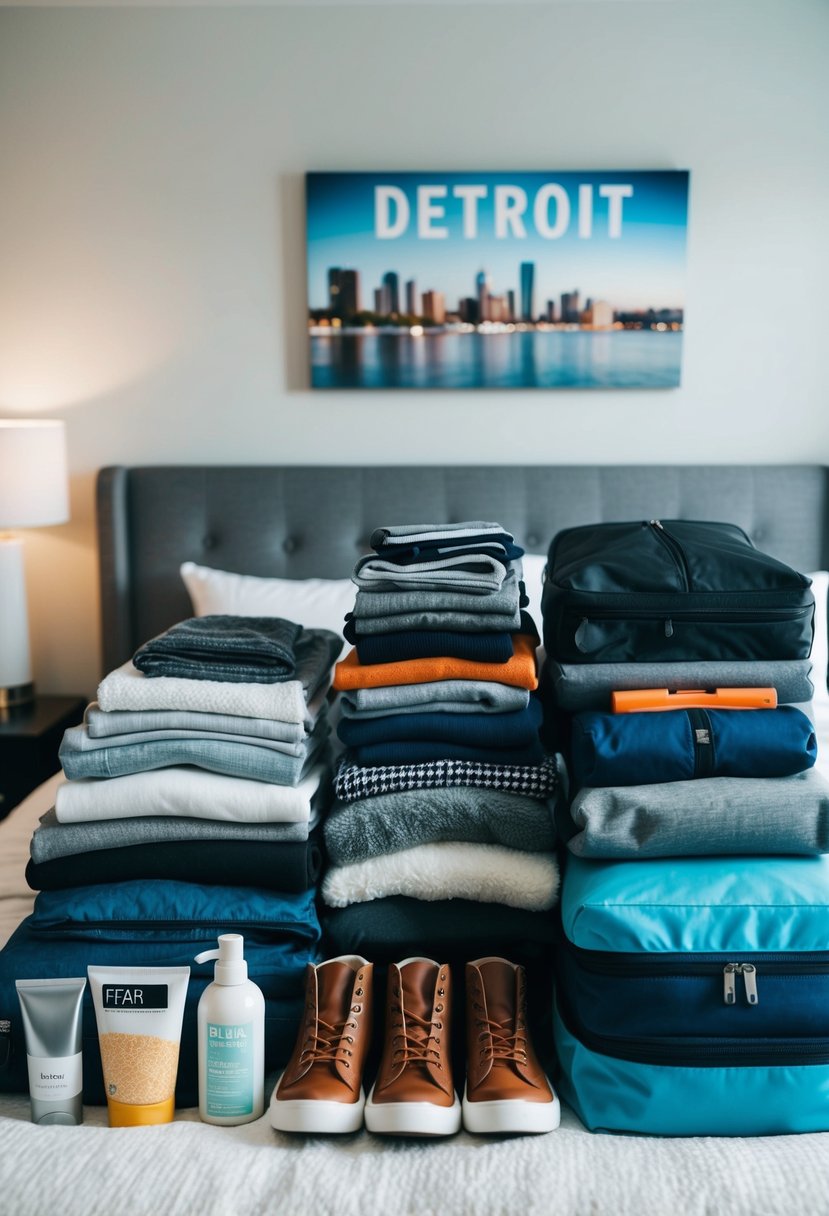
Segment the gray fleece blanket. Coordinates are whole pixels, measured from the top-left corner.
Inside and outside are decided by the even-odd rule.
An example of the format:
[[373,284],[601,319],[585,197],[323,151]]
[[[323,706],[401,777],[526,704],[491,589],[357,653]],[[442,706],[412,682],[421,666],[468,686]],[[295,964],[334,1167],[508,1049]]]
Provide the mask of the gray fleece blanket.
[[324,824],[325,841],[331,861],[340,866],[429,843],[448,841],[498,844],[527,852],[551,851],[555,842],[553,803],[495,789],[452,786],[446,788],[409,790],[336,805]]

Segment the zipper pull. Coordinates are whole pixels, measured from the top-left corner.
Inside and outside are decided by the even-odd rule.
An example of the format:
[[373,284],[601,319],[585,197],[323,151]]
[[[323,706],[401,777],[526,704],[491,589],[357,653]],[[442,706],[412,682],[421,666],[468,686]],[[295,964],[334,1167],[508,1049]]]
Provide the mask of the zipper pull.
[[735,1005],[736,997],[736,986],[735,973],[737,965],[728,962],[723,969],[724,981],[724,1003],[728,1005]]
[[664,621],[664,632],[666,638],[671,638],[673,635],[673,629],[672,620],[669,618]]
[[660,530],[664,531],[664,528],[660,520],[656,519],[650,519],[650,525]]
[[745,986],[747,1001],[749,1005],[758,1005],[758,989],[757,984],[756,969],[753,964],[745,963],[741,968]]

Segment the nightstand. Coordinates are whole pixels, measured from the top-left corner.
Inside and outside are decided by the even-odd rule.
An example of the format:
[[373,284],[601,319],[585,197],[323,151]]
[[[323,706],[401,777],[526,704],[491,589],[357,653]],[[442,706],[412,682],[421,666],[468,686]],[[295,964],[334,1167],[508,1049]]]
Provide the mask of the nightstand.
[[38,696],[32,704],[13,711],[6,711],[0,718],[0,820],[41,783],[59,769],[58,750],[65,729],[81,722],[86,704],[84,699],[75,697]]

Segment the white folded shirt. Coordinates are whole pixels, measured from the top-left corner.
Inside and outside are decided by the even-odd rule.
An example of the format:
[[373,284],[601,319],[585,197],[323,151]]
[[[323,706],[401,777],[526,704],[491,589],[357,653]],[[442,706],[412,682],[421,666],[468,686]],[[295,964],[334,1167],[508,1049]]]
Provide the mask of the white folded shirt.
[[87,779],[66,781],[57,788],[55,810],[58,822],[65,823],[147,816],[176,816],[253,823],[284,822],[308,822],[311,816],[311,803],[326,770],[318,765],[295,788],[214,773],[188,766],[173,766],[108,779]]
[[322,897],[327,906],[338,907],[399,895],[429,901],[457,898],[505,905],[535,911],[546,911],[555,904],[559,885],[559,870],[554,854],[528,853],[498,845],[454,842],[440,842],[373,857],[358,863],[330,867],[322,883]]
[[170,677],[148,677],[138,670],[130,660],[106,676],[98,686],[97,700],[102,711],[184,710],[271,719],[300,724],[305,723],[309,715],[302,683],[296,680],[273,683],[238,683]]

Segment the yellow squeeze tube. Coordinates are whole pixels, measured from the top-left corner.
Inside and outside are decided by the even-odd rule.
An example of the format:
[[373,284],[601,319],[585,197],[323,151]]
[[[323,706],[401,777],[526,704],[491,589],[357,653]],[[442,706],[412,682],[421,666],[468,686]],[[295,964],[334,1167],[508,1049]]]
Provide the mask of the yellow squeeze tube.
[[146,1125],[171,1122],[174,1114],[175,1090],[183,1015],[190,967],[117,967],[89,966],[88,973],[97,1022],[110,1127]]

